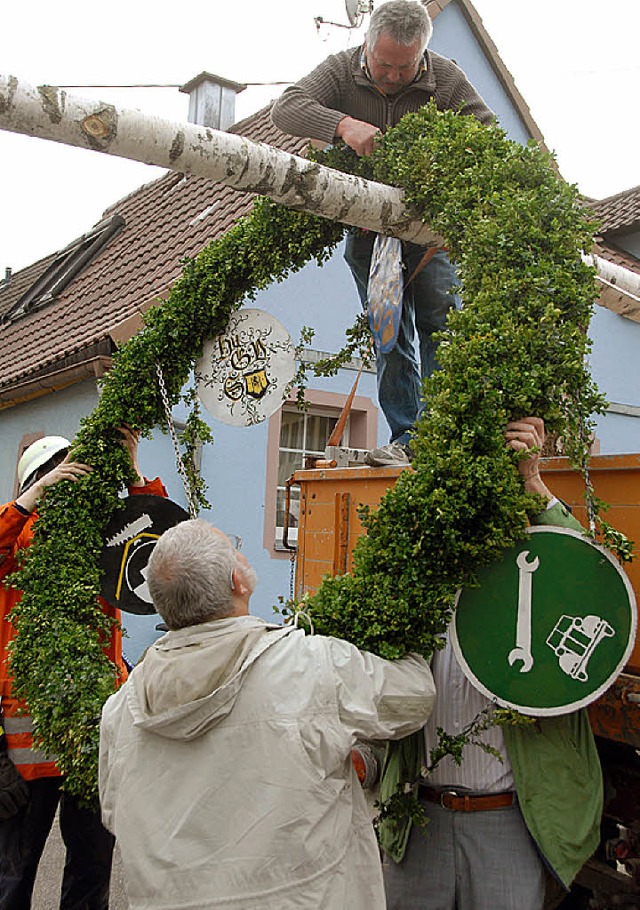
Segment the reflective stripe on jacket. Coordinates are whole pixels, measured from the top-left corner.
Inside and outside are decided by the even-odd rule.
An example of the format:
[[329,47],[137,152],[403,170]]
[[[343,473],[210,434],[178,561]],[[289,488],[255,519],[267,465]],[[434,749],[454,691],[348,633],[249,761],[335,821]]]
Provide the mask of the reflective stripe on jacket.
[[11,698],[2,700],[4,727],[7,739],[8,755],[25,780],[34,780],[45,777],[60,776],[55,761],[55,757],[47,755],[40,750],[33,747],[33,725],[31,717],[26,714],[15,714],[19,709],[19,703],[16,699]]

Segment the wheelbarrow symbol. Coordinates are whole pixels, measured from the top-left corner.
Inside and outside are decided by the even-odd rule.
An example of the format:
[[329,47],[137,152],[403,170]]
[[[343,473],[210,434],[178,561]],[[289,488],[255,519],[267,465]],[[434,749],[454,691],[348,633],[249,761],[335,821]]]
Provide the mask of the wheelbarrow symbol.
[[581,682],[588,682],[587,665],[589,660],[599,643],[605,638],[615,636],[615,630],[607,621],[595,615],[588,615],[584,617],[573,617],[563,614],[546,640],[547,644],[559,658],[559,664],[564,673]]

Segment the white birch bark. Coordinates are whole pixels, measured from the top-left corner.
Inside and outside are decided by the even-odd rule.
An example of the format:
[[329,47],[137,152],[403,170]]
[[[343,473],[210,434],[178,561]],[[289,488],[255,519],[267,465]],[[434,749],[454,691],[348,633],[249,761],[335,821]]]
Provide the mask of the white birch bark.
[[425,244],[444,242],[424,224],[410,217],[405,210],[400,190],[335,171],[286,152],[232,133],[218,131],[196,124],[172,122],[134,110],[120,109],[110,104],[71,96],[64,90],[50,86],[33,87],[13,76],[0,76],[0,129],[11,131],[134,160],[210,179],[240,190],[267,195],[285,206],[351,225]]
[[640,275],[610,261],[596,255],[583,253],[582,258],[585,263],[595,267],[598,279],[601,283],[626,295],[640,305]]
[[[207,178],[239,190],[263,194],[286,206],[347,224],[427,245],[444,242],[427,225],[411,217],[404,207],[400,190],[330,169],[286,152],[232,133],[218,131],[195,124],[172,122],[134,110],[120,109],[108,103],[71,96],[64,90],[46,85],[34,87],[13,76],[0,76],[0,129],[30,135]],[[595,266],[600,280],[630,298],[637,319],[637,303],[640,296],[640,276],[599,257],[583,255],[584,260]]]

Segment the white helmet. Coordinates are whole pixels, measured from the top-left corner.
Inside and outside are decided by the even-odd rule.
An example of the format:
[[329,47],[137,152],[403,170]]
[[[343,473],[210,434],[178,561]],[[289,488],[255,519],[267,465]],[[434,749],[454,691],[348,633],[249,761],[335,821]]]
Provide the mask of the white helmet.
[[18,463],[18,478],[20,491],[24,492],[34,481],[36,472],[59,452],[69,449],[71,444],[66,438],[59,436],[45,436],[30,445],[23,453]]

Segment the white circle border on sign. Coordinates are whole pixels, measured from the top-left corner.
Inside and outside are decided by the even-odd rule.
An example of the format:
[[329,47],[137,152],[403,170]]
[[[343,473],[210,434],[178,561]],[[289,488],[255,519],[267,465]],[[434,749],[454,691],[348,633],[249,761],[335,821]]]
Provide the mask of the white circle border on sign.
[[[285,399],[284,392],[295,376],[296,364],[296,353],[294,344],[285,326],[270,312],[256,308],[241,308],[233,313],[224,332],[205,342],[201,356],[195,363],[195,375],[198,398],[213,417],[228,425],[246,427],[261,424],[281,407]],[[269,328],[271,349],[269,364],[275,363],[275,367],[265,376],[268,386],[264,396],[252,401],[246,393],[231,402],[225,401],[223,388],[225,377],[222,368],[219,377],[213,377],[214,351],[221,340],[242,332],[249,333],[246,343],[247,347],[257,339],[250,335]],[[241,383],[242,367],[232,371],[236,377],[236,382]]]
[[545,708],[518,705],[494,694],[478,679],[464,658],[457,635],[455,611],[463,589],[459,589],[456,595],[454,612],[449,625],[449,636],[455,656],[467,680],[483,695],[490,701],[500,706],[513,709],[522,714],[535,717],[558,716],[574,712],[591,704],[610,688],[624,668],[633,650],[636,641],[637,627],[637,604],[634,590],[626,574],[610,551],[590,539],[583,533],[572,529],[550,525],[526,528],[528,534],[545,533],[563,534],[584,542],[598,551],[611,563],[621,577],[629,597],[631,614],[631,624],[628,644],[617,666],[602,685],[583,699],[561,707]]

